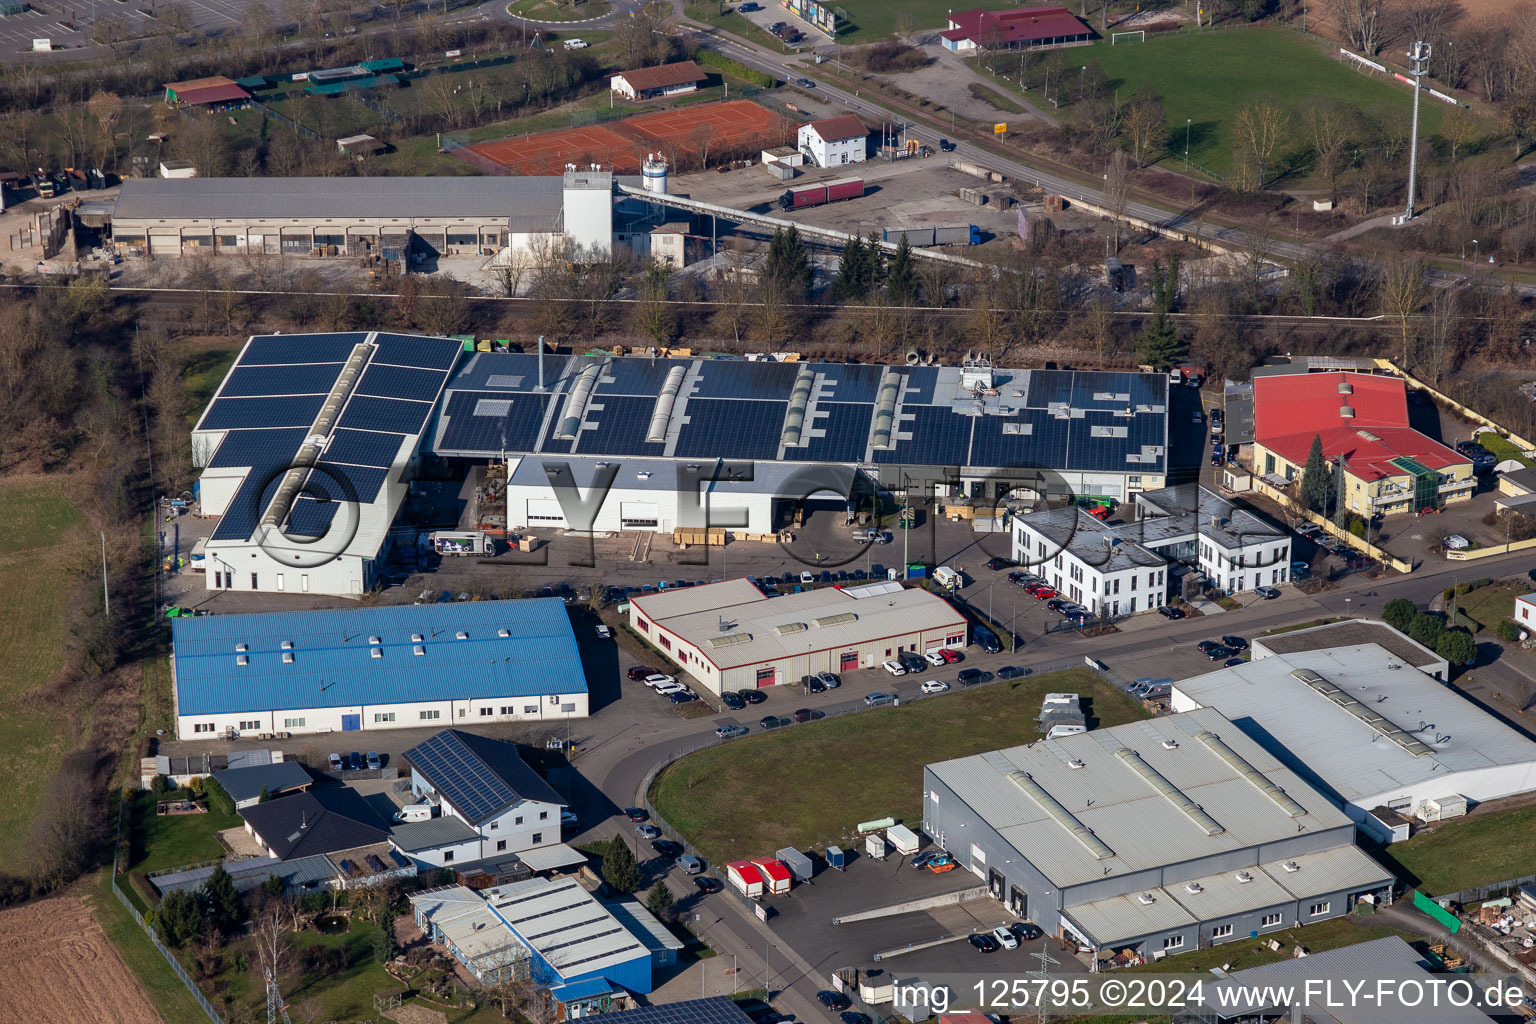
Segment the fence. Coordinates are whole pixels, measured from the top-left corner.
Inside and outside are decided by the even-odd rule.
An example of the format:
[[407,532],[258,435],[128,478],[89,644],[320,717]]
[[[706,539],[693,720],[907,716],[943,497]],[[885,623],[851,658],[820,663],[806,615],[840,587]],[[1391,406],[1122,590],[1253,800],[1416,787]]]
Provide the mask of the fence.
[[1468,889],[1457,892],[1431,897],[1435,902],[1443,906],[1450,903],[1466,906],[1486,900],[1500,898],[1504,896],[1518,896],[1517,890],[1519,886],[1536,883],[1536,875],[1528,875],[1514,879]]
[[111,880],[113,894],[130,914],[203,1010],[214,1024],[225,1024],[223,1019],[209,1002],[172,953],[165,947],[126,894],[119,886],[123,833],[123,820],[127,802],[119,791],[119,807],[116,840]]

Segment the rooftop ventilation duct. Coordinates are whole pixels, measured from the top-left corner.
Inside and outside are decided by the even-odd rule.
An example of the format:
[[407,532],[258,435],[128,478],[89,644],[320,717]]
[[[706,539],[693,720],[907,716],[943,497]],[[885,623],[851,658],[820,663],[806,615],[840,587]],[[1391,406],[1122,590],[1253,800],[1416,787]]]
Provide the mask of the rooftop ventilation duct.
[[895,408],[899,394],[901,378],[897,374],[888,371],[882,383],[877,402],[873,423],[873,447],[877,449],[890,449],[893,445]]
[[688,369],[681,365],[670,370],[658,396],[656,405],[647,432],[646,439],[648,443],[665,443],[673,410]]
[[1138,901],[1143,905],[1151,905],[1156,902],[1156,898],[1151,892],[1144,892],[1138,896]]
[[832,615],[814,618],[812,623],[819,628],[824,628],[852,623],[857,621],[858,617],[856,613],[846,612]]
[[1235,872],[1235,879],[1238,883],[1243,884],[1251,883],[1253,880],[1253,875],[1245,870]]
[[804,422],[815,379],[815,371],[808,365],[802,365],[796,377],[786,415],[785,424],[781,437],[781,443],[786,447],[796,447],[801,445]]
[[1204,891],[1202,885],[1197,882],[1190,882],[1185,887],[1187,893],[1194,894],[1198,894]]

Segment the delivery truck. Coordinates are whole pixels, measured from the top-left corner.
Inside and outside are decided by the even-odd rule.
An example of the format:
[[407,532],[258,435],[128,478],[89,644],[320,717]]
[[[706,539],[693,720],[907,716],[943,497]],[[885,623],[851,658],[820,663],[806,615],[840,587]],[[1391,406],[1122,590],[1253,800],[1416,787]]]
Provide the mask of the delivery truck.
[[947,566],[940,566],[933,570],[932,579],[942,587],[949,590],[956,590],[964,585],[962,574]]
[[782,210],[797,210],[823,205],[827,203],[862,197],[866,191],[863,179],[859,177],[850,177],[825,182],[804,184],[790,187],[779,197],[778,204]]

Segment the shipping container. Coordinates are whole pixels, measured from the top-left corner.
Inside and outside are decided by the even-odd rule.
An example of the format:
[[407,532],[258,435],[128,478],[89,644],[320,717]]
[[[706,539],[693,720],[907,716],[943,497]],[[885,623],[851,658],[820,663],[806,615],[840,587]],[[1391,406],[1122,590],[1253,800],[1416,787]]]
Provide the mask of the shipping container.
[[727,877],[729,882],[745,896],[752,899],[760,898],[764,893],[764,883],[762,875],[758,868],[748,861],[738,861],[727,864]]
[[788,868],[796,881],[809,881],[812,877],[814,869],[814,864],[810,857],[795,848],[785,848],[776,851],[776,855]]
[[893,244],[899,244],[904,237],[909,246],[916,247],[926,247],[934,244],[934,230],[932,226],[920,227],[885,228],[882,235],[883,241]]
[[909,856],[917,853],[920,845],[919,837],[905,826],[897,824],[887,830],[886,837],[899,854]]

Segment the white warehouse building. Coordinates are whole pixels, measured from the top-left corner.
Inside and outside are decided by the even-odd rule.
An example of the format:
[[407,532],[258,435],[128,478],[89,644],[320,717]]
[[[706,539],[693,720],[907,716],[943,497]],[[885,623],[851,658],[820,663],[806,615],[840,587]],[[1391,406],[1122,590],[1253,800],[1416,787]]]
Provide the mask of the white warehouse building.
[[1325,794],[1368,831],[1385,840],[1371,814],[1378,809],[1431,821],[1465,812],[1465,805],[1536,791],[1536,743],[1377,643],[1274,655],[1174,683],[1170,703],[1175,712],[1211,707],[1232,719],[1238,728]]
[[587,685],[567,610],[558,598],[527,599],[174,618],[171,661],[178,739],[232,739],[419,727],[425,728],[585,718],[589,711]]

